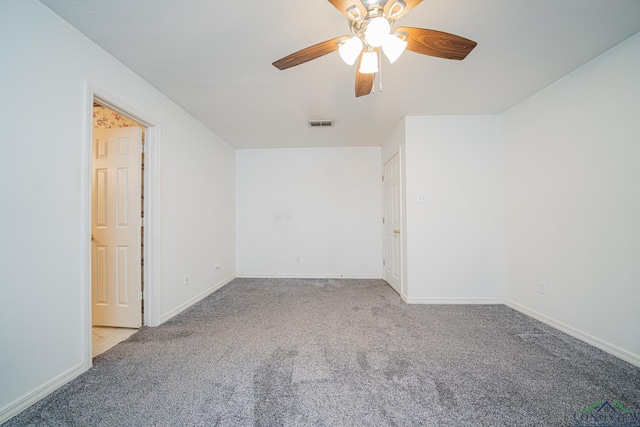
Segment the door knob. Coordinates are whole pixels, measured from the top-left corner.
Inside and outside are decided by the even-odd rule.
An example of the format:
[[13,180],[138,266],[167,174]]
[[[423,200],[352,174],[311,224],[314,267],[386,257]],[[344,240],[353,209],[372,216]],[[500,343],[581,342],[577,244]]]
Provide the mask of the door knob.
[[394,234],[400,234],[400,229],[396,229],[392,232],[394,232]]
[[94,241],[95,239],[94,235],[92,233],[91,237],[91,241]]

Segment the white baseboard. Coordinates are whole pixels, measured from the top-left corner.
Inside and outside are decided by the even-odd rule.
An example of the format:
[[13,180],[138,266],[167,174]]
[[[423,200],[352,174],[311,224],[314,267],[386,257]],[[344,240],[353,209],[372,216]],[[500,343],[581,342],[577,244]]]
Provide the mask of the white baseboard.
[[215,285],[203,292],[188,300],[182,304],[166,313],[161,316],[161,323],[163,323],[179,314],[193,305],[202,300],[213,293],[226,285],[237,277],[233,275]]
[[504,304],[511,308],[535,319],[552,327],[602,350],[610,354],[636,366],[640,367],[640,356],[634,354],[593,336],[578,329],[553,319],[510,300],[505,299]]
[[237,277],[240,278],[270,278],[293,279],[375,279],[380,280],[382,279],[380,275],[310,275],[288,274],[261,274],[257,275],[253,274],[238,274]]
[[0,410],[0,424],[1,424],[13,417],[72,380],[86,371],[85,364],[79,364],[74,367],[66,371],[14,402],[5,407]]
[[455,298],[421,297],[409,297],[403,295],[403,299],[409,304],[461,304],[484,305],[489,305],[504,304],[503,299],[501,298],[489,298],[485,297],[469,298]]

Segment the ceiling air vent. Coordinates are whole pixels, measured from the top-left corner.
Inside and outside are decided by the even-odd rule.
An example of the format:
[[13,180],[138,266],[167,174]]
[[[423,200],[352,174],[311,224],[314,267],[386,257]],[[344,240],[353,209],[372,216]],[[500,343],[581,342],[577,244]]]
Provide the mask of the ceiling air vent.
[[334,121],[332,120],[309,120],[308,123],[309,127],[333,127]]

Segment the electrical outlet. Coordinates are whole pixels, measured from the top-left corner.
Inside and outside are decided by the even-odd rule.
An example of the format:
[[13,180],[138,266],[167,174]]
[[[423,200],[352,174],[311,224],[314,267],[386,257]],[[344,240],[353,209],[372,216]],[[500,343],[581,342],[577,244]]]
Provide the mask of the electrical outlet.
[[190,279],[188,274],[184,275],[184,286],[188,286],[189,285],[189,281]]
[[538,293],[544,295],[546,295],[546,284],[543,282],[538,282]]

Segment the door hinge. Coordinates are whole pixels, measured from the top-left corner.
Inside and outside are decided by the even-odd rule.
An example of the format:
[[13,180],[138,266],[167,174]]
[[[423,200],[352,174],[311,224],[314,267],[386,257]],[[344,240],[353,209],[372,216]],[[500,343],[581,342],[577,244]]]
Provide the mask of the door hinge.
[[383,266],[386,266],[386,260],[383,259]]
[[141,146],[141,153],[144,153],[145,151],[145,146],[143,143]]
[[382,223],[385,224],[385,219],[383,216],[382,221]]
[[384,174],[382,177],[382,182],[386,181],[385,180]]
[[141,289],[139,292],[139,300],[142,301],[143,301],[143,292]]
[[142,216],[139,221],[139,225],[140,227],[144,227],[144,219]]

